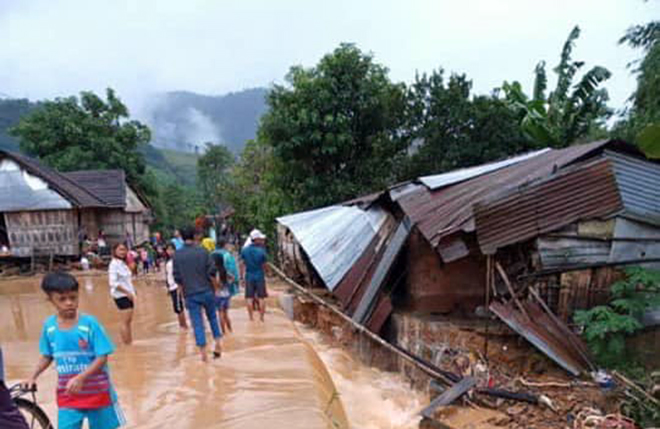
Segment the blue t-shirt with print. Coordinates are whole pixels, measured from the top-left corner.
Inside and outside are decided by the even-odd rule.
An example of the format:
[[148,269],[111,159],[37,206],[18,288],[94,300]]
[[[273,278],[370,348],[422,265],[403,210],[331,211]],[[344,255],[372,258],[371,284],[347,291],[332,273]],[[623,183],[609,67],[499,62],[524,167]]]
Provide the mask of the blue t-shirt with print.
[[109,355],[114,352],[115,347],[105,330],[93,315],[80,314],[76,325],[69,329],[60,329],[55,315],[51,316],[45,321],[39,344],[40,354],[53,358],[58,375],[58,384],[57,388],[58,406],[66,408],[87,409],[93,409],[108,406],[116,401],[116,397],[110,381],[107,365],[100,371],[86,379],[80,392],[74,395],[65,394],[66,385],[70,379],[83,372],[90,366],[97,357]]
[[265,274],[264,276],[263,266],[267,261],[267,255],[266,251],[263,247],[252,244],[241,250],[241,257],[245,263],[246,273],[246,281],[253,282],[261,282],[265,280]]

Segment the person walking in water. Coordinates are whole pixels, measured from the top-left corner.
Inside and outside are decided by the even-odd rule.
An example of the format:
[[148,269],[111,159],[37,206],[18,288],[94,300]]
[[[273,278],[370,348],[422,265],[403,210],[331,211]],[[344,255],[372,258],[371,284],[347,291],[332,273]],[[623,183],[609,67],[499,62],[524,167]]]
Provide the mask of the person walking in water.
[[217,270],[209,253],[195,243],[195,230],[189,227],[182,230],[181,234],[185,244],[183,248],[175,253],[173,265],[173,272],[175,281],[183,290],[186,305],[194,332],[197,345],[203,362],[207,361],[205,328],[202,313],[203,308],[207,318],[215,341],[214,358],[219,358],[221,354],[221,343],[222,333],[218,321],[218,317],[216,309],[214,292],[220,289],[216,278]]
[[173,309],[178,318],[179,325],[183,329],[187,329],[187,324],[184,311],[183,296],[183,292],[174,279],[173,264],[173,259],[176,250],[174,244],[168,244],[166,250],[166,255],[167,261],[165,265],[166,281],[167,289],[172,301]]
[[217,276],[220,286],[219,290],[216,291],[215,296],[215,301],[219,316],[221,326],[223,333],[232,332],[231,322],[228,317],[229,301],[231,297],[229,286],[229,280],[228,273],[225,267],[224,258],[222,254],[214,251],[210,254],[217,270]]
[[224,239],[220,239],[217,243],[216,249],[212,254],[213,256],[218,255],[222,257],[223,266],[226,272],[226,288],[224,292],[226,296],[225,298],[219,301],[219,311],[224,330],[232,331],[231,321],[229,315],[229,310],[232,297],[238,293],[239,271],[234,257],[228,244]]
[[122,242],[114,246],[112,250],[112,259],[109,266],[108,272],[111,295],[114,300],[116,305],[120,312],[121,320],[120,336],[125,345],[130,345],[132,342],[132,324],[133,314],[136,298],[136,291],[132,282],[132,273],[126,261],[128,251],[127,247]]
[[254,229],[250,234],[250,243],[241,250],[241,258],[243,262],[241,266],[241,277],[244,281],[245,285],[245,291],[246,303],[250,320],[254,320],[253,315],[255,304],[260,314],[260,319],[263,323],[265,315],[265,300],[267,293],[265,279],[265,266],[267,262],[267,255],[265,247],[266,236],[259,229]]

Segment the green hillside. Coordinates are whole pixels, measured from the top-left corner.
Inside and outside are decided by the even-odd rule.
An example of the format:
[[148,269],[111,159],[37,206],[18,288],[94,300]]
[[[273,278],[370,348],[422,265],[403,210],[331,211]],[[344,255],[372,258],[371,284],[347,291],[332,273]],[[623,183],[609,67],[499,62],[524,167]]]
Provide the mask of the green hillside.
[[167,183],[174,182],[188,186],[194,186],[197,174],[197,160],[200,156],[196,154],[180,152],[166,149],[161,149],[150,145],[142,149],[148,168],[155,174],[159,181]]

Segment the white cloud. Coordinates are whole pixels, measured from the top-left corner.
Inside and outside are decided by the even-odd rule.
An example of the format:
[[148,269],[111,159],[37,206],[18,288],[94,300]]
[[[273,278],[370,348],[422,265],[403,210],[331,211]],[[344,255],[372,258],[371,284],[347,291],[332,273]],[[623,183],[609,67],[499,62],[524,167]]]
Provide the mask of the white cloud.
[[132,108],[138,109],[147,95],[155,92],[180,89],[214,94],[281,81],[290,66],[295,64],[312,65],[343,41],[354,42],[365,51],[373,51],[377,60],[390,68],[393,79],[411,81],[416,71],[425,72],[441,66],[448,71],[465,72],[473,80],[476,92],[488,92],[504,80],[519,80],[527,87],[531,85],[533,66],[543,58],[550,65],[556,64],[562,44],[573,25],[579,24],[583,30],[574,57],[586,60],[589,67],[598,64],[608,67],[614,74],[608,85],[614,107],[621,107],[634,87],[634,78],[624,66],[639,54],[617,44],[617,40],[630,25],[645,22],[660,14],[660,5],[656,2],[613,0],[554,1],[502,0],[317,1],[293,0],[194,1],[66,0],[0,1],[0,93],[38,98],[68,95],[87,89],[99,91],[108,86],[115,87]]

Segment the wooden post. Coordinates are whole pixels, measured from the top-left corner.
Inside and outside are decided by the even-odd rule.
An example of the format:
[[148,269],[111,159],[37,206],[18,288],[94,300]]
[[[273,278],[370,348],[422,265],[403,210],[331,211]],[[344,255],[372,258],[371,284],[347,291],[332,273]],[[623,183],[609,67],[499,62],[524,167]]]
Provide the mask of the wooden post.
[[492,280],[492,255],[487,255],[486,266],[486,286],[485,301],[486,323],[485,331],[484,354],[484,358],[487,364],[488,362],[489,329],[490,321],[489,309],[490,299],[490,292]]
[[530,318],[526,311],[522,305],[522,304],[515,293],[506,273],[499,262],[495,262],[496,267],[514,301],[516,305],[524,316],[528,319]]

